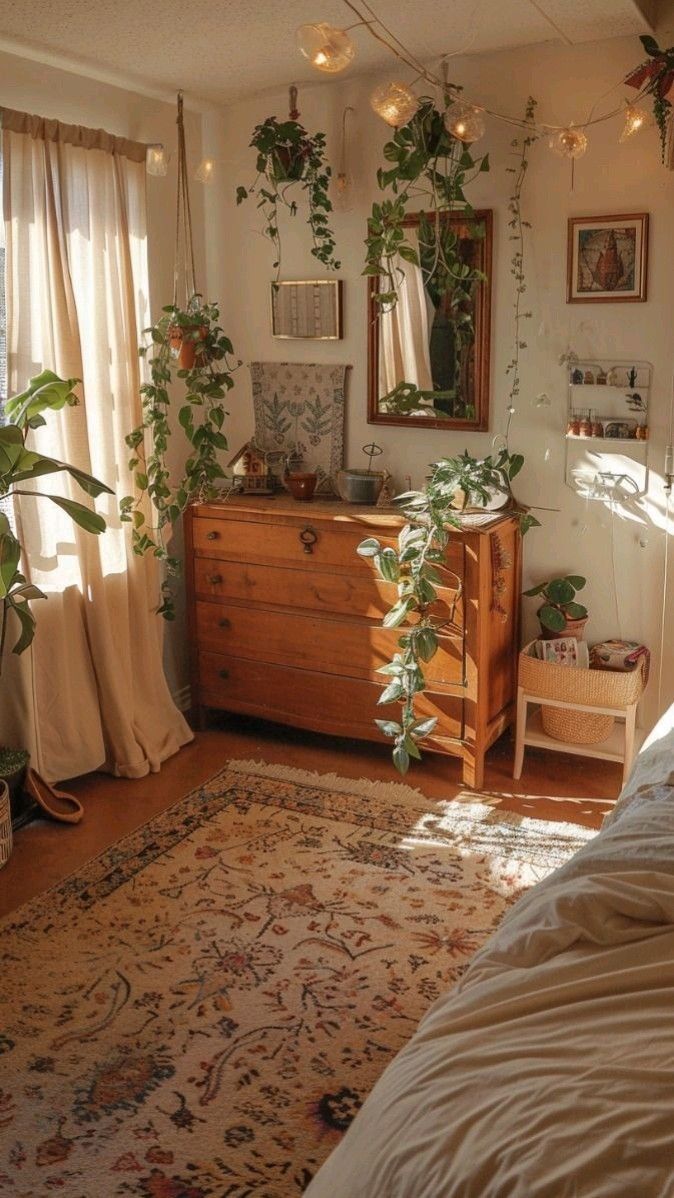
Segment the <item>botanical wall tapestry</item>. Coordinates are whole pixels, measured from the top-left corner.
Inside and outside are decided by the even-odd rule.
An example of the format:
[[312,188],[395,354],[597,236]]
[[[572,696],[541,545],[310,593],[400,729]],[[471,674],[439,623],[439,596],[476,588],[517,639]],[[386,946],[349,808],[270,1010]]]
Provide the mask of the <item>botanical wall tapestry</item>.
[[269,453],[278,453],[280,462],[286,455],[302,461],[295,468],[314,471],[319,475],[317,491],[327,494],[334,493],[334,476],[343,464],[343,448],[346,365],[335,365],[253,362],[250,366],[252,381],[255,423],[255,443]]

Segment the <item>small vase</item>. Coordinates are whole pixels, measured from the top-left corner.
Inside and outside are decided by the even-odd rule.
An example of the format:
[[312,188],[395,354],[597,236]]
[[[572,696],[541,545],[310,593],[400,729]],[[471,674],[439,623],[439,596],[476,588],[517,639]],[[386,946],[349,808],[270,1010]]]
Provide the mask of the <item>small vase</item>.
[[284,484],[292,496],[298,500],[310,500],[313,496],[318,480],[318,474],[311,472],[289,472],[283,478]]
[[569,637],[573,637],[579,640],[583,640],[585,627],[588,621],[589,617],[579,618],[574,620],[567,618],[565,628],[559,632],[548,629],[541,624],[541,635],[540,639],[545,640],[559,639]]

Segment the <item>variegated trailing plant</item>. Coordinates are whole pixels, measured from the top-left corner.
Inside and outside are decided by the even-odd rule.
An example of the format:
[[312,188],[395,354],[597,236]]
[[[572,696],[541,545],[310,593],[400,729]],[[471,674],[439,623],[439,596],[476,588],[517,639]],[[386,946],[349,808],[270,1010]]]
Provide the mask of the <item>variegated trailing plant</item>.
[[[228,447],[223,428],[226,415],[223,399],[234,384],[232,372],[240,363],[229,362],[234,349],[219,324],[219,309],[215,303],[203,303],[201,296],[194,296],[183,311],[172,304],[163,309],[161,318],[145,332],[150,341],[138,351],[149,363],[150,381],[141,386],[142,422],[125,437],[131,453],[127,463],[134,476],[135,492],[120,500],[121,521],[132,523],[132,544],[135,554],[151,553],[164,564],[166,574],[162,587],[162,600],[157,612],[167,619],[175,618],[174,580],[180,569],[180,560],[170,553],[167,545],[171,532],[190,502],[217,498],[226,472],[218,455]],[[182,476],[173,481],[167,462],[167,451],[175,427],[170,415],[177,385],[185,390],[177,411],[177,422],[185,438],[187,455]],[[178,355],[186,338],[195,351],[187,356],[192,365],[180,367]],[[148,498],[153,518],[148,519]]]
[[[452,622],[452,613],[438,614],[438,585],[448,585],[438,569],[443,566],[452,528],[461,528],[460,513],[464,507],[485,505],[495,492],[510,495],[510,485],[523,466],[524,456],[510,453],[504,448],[493,456],[478,460],[467,453],[435,463],[424,491],[408,492],[396,498],[406,522],[399,534],[397,548],[385,547],[375,538],[366,538],[358,547],[359,556],[372,560],[382,580],[396,584],[398,597],[382,621],[385,628],[403,628],[393,660],[379,670],[388,680],[378,701],[380,705],[399,704],[400,718],[375,721],[382,733],[393,740],[393,761],[399,771],[406,774],[411,758],[421,759],[419,743],[433,732],[437,719],[418,717],[415,704],[417,698],[426,688],[424,669],[438,651],[441,633]],[[511,499],[510,510],[518,513],[522,532],[538,524],[538,520]]]
[[[62,496],[42,492],[22,485],[54,474],[67,473],[88,496],[95,498],[104,493],[112,494],[111,488],[79,468],[31,450],[26,443],[30,431],[46,424],[44,413],[63,409],[78,402],[74,389],[81,380],[73,379],[64,380],[50,370],[46,370],[31,380],[24,391],[5,402],[3,411],[8,422],[0,426],[0,499],[16,496],[49,500],[68,515],[80,527],[91,534],[100,534],[107,528],[104,518],[89,506]],[[2,666],[11,616],[15,617],[19,634],[12,648],[13,653],[20,654],[28,648],[34,638],[36,622],[30,604],[34,600],[47,598],[41,590],[28,582],[20,567],[23,549],[6,513],[0,511],[0,674]]]

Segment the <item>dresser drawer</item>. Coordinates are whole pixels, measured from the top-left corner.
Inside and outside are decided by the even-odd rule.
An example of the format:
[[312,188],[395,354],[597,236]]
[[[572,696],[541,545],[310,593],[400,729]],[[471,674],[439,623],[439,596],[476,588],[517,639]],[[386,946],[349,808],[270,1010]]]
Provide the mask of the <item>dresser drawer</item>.
[[[205,706],[257,715],[270,720],[292,723],[299,726],[333,734],[376,740],[383,740],[373,721],[377,718],[395,718],[399,708],[394,704],[378,707],[377,700],[382,690],[378,684],[364,680],[332,676],[328,681],[323,673],[251,661],[215,653],[201,652],[199,656],[199,703]],[[427,692],[418,698],[417,707],[420,716],[438,716],[439,723],[428,743],[442,750],[444,741],[459,741],[463,733],[463,699],[459,696]]]
[[[292,523],[257,522],[206,517],[195,518],[193,522],[194,549],[198,555],[237,561],[277,565],[282,564],[308,570],[327,568],[357,571],[360,560],[356,552],[358,544],[368,536],[374,536],[385,546],[397,546],[397,538],[388,530],[380,535],[376,528],[355,526],[350,523],[327,523],[312,519],[310,509],[305,519],[298,519]],[[464,546],[456,540],[447,547],[447,567],[462,579],[464,567]]]
[[[353,620],[347,621],[326,617],[224,604],[198,602],[196,606],[197,643],[200,650],[226,654],[246,659],[305,669],[322,670],[332,675],[373,679],[376,670],[390,660],[397,647],[399,632],[385,630],[376,624]],[[464,678],[463,637],[441,637],[441,647],[425,670],[429,684],[460,687]]]
[[[234,562],[219,559],[199,557],[194,559],[194,588],[197,599],[222,599],[308,611],[360,617],[366,619],[381,620],[396,599],[396,587],[376,577],[372,565],[367,561],[355,558],[355,574],[316,572],[309,569],[295,569]],[[448,587],[438,588],[440,599],[435,610],[439,619],[451,622],[452,632],[459,633],[463,626],[463,597],[457,599],[456,580],[447,572]]]

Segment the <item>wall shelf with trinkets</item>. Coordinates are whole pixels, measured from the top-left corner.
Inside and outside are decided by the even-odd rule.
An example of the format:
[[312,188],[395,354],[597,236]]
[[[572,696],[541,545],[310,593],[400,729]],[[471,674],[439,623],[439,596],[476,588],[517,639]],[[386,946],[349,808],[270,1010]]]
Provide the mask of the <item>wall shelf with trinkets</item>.
[[636,497],[646,492],[648,480],[649,410],[652,374],[652,364],[642,361],[587,358],[568,363],[568,403],[565,477],[567,485],[584,497],[616,500]]

